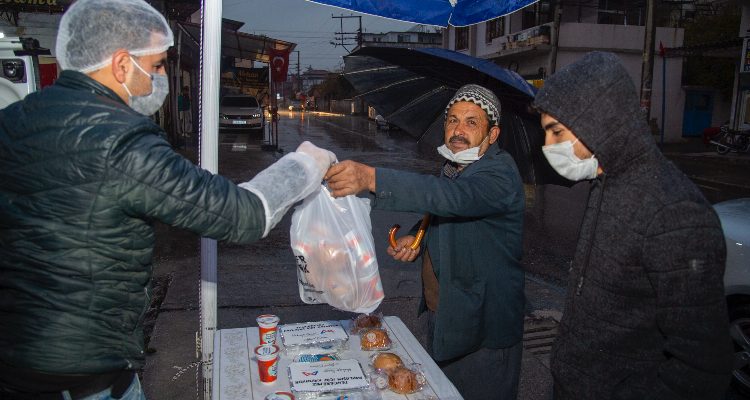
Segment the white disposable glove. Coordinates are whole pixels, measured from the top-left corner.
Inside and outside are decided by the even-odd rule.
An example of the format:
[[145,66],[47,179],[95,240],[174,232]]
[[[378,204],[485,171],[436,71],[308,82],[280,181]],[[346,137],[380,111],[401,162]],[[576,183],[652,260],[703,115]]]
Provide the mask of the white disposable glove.
[[336,162],[336,158],[335,154],[327,150],[318,147],[308,141],[305,141],[300,144],[296,150],[296,152],[307,154],[313,158],[321,172],[320,177],[321,180],[331,165]]
[[331,152],[317,147],[307,141],[298,146],[298,151],[289,153],[259,173],[250,181],[240,184],[239,187],[250,191],[259,197],[264,207],[266,222],[263,237],[267,236],[270,230],[277,224],[292,205],[308,196],[320,187],[322,179],[328,168],[336,159],[335,155]]

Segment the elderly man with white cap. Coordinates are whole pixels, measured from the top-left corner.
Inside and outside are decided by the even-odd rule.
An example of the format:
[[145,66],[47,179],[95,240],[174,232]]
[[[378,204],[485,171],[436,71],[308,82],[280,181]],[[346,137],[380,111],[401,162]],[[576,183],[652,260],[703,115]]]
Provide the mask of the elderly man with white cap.
[[143,317],[148,306],[154,242],[153,221],[159,221],[219,240],[248,243],[265,237],[292,205],[316,189],[335,155],[306,142],[239,187],[227,179],[202,170],[172,150],[161,128],[148,117],[160,108],[169,90],[165,67],[166,51],[173,43],[173,35],[164,17],[143,0],[77,0],[62,17],[56,47],[62,73],[54,85],[0,110],[0,321],[0,399],[145,399],[135,371],[144,364]]
[[342,196],[367,191],[374,193],[373,209],[427,213],[432,215],[421,248],[412,249],[409,245],[416,237],[412,234],[400,237],[387,252],[397,260],[411,262],[422,254],[423,311],[428,333],[424,345],[466,399],[516,399],[521,359],[524,303],[524,273],[521,266],[524,193],[520,177],[512,157],[495,143],[502,131],[499,125],[501,109],[499,99],[489,89],[471,84],[459,89],[446,108],[444,128],[444,144],[437,149],[446,160],[438,177],[369,166],[351,161],[344,161],[331,167],[325,177],[334,196]]

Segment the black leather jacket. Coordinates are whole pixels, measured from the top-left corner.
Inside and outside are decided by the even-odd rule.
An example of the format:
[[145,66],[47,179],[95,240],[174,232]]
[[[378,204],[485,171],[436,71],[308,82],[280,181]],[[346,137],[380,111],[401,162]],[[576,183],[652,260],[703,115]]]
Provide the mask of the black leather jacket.
[[247,242],[259,239],[264,231],[265,218],[262,204],[255,195],[232,184],[229,180],[202,170],[172,150],[158,125],[129,108],[114,92],[80,72],[64,71],[54,85],[0,111],[0,322],[0,361],[7,365],[53,374],[94,374],[140,366],[143,361],[142,319],[148,305],[154,235],[152,221],[157,220],[220,240]]

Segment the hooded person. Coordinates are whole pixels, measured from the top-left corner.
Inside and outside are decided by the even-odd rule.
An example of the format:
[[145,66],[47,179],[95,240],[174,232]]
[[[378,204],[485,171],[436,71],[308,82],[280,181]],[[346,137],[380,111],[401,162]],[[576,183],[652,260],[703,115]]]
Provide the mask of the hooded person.
[[661,154],[653,139],[639,106],[639,99],[632,79],[617,57],[612,53],[592,52],[550,77],[536,96],[534,105],[540,112],[546,139],[543,151],[552,166],[563,176],[575,181],[592,180],[591,190],[570,272],[565,308],[551,356],[551,368],[554,379],[555,400],[618,399],[723,399],[731,377],[732,351],[723,286],[725,246],[719,219],[695,185]]
[[77,0],[63,15],[57,40],[57,56],[63,71],[54,85],[0,110],[0,318],[0,398],[67,399],[144,399],[136,372],[144,363],[143,318],[148,307],[154,242],[153,221],[159,221],[219,240],[245,244],[265,237],[294,203],[316,190],[335,155],[306,142],[239,187],[229,180],[199,168],[172,150],[162,129],[148,117],[160,108],[169,89],[165,69],[166,49],[173,44],[172,33],[164,17],[143,0]]
[[510,154],[499,148],[501,106],[496,94],[482,86],[470,84],[459,88],[446,107],[444,129],[444,144],[436,150],[446,159],[438,176],[373,167],[351,161],[344,161],[331,167],[326,175],[329,187],[336,197],[367,191],[374,193],[373,209],[425,213],[431,215],[421,247],[412,248],[416,229],[396,240],[396,247],[387,248],[387,253],[399,261],[410,262],[422,255],[423,302],[420,308],[422,327],[428,334],[421,341],[465,399],[516,399],[521,359],[524,310],[524,273],[521,266],[524,193],[521,178]]

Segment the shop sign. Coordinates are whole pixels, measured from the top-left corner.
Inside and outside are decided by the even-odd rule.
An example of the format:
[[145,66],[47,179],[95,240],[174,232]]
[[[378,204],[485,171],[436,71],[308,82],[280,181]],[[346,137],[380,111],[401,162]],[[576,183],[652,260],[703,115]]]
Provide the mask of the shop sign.
[[237,67],[235,70],[235,80],[243,87],[255,88],[260,89],[267,87],[269,83],[268,68],[247,68]]

